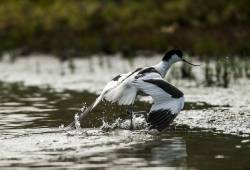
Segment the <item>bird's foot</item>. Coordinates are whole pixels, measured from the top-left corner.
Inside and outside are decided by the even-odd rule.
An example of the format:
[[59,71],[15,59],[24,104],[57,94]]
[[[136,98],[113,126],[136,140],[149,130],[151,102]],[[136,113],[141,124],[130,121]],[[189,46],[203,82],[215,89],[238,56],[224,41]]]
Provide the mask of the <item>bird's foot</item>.
[[127,112],[128,115],[130,119],[130,130],[131,130],[135,129],[133,127],[133,113],[132,106],[129,106]]

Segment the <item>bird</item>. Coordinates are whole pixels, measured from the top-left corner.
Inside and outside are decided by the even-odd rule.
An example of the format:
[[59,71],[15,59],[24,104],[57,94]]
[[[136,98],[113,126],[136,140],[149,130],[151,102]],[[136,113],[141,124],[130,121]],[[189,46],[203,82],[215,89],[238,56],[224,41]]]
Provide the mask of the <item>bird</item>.
[[[146,115],[146,119],[149,125],[150,129],[156,129],[160,131],[164,130],[174,119],[177,115],[184,107],[184,93],[177,88],[163,79],[172,65],[178,62],[182,61],[191,65],[196,66],[200,66],[191,63],[184,59],[182,51],[178,49],[174,49],[169,51],[164,55],[162,59],[158,64],[148,67],[142,68],[138,68],[133,71],[123,74],[119,74],[106,84],[101,93],[91,105],[80,114],[79,119],[80,121],[84,117],[90,112],[103,100],[108,101],[112,103],[118,103],[118,105],[124,105],[128,106],[127,112],[130,118],[130,129],[133,130],[133,125],[132,121],[134,112],[133,111],[133,105],[135,101],[137,95],[141,92],[152,97],[153,101],[153,104],[148,114],[144,112],[141,112]],[[74,122],[73,121],[68,127],[74,127]]]

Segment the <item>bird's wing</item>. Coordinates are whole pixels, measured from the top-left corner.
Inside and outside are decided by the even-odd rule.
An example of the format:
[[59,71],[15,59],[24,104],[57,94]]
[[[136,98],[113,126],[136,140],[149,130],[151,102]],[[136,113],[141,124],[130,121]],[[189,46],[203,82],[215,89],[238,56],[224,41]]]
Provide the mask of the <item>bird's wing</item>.
[[147,67],[143,69],[141,68],[139,68],[137,69],[132,72],[130,72],[126,74],[118,75],[112,79],[113,80],[109,83],[107,85],[104,89],[102,93],[104,98],[108,101],[113,102],[113,103],[116,102],[120,105],[129,105],[133,103],[136,97],[138,90],[138,89],[132,82],[139,77],[145,76],[150,77],[151,73],[155,73],[160,75],[158,71],[155,68],[151,67]]
[[[91,105],[86,108],[82,113],[80,113],[79,117],[79,121],[80,121],[89,113],[100,103],[107,93],[113,89],[114,89],[126,79],[131,73],[126,73],[128,74],[120,74],[116,76],[108,83],[106,85],[103,89],[102,92]],[[73,122],[69,124],[66,128],[74,128],[75,124],[74,120]]]
[[134,80],[133,83],[136,86],[143,92],[149,95],[153,98],[155,104],[156,103],[160,103],[165,102],[174,98],[179,98],[183,96],[183,93],[178,89],[169,83],[164,80],[159,74],[155,73],[151,73]]
[[[152,106],[151,111],[153,110],[166,109],[170,109],[174,111],[179,109],[175,107],[182,107],[177,104],[179,100],[183,97],[183,93],[178,89],[169,83],[164,80],[159,74],[155,73],[151,73],[134,80],[133,83],[139,90],[147,94],[153,98],[154,103]],[[181,105],[182,100],[179,104]]]
[[132,82],[135,78],[134,78],[141,69],[142,68],[139,68],[132,72],[126,73],[128,74],[119,75],[112,79],[112,81],[106,85],[101,94],[102,98],[107,99],[105,100],[109,101],[113,103],[116,102],[120,105],[128,105],[134,102],[137,92],[137,88],[133,85],[131,84]]

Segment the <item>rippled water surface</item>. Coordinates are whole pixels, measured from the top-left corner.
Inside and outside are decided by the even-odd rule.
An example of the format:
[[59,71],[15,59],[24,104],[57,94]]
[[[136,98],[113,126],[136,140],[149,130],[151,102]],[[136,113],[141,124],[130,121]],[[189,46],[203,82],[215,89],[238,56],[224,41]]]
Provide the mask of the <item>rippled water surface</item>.
[[[88,89],[98,92],[108,79],[112,77],[115,71],[125,72],[133,67],[128,62],[122,61],[124,68],[118,67],[109,71],[105,65],[105,59],[103,69],[86,67],[76,66],[76,73],[71,74],[64,70],[64,74],[53,71],[57,65],[50,66],[41,64],[39,69],[48,71],[36,72],[31,63],[36,63],[38,58],[27,63],[20,61],[14,64],[1,63],[0,86],[0,169],[17,169],[21,167],[25,169],[33,168],[56,169],[69,169],[74,168],[85,169],[132,169],[139,168],[144,169],[149,168],[170,169],[250,169],[249,161],[250,155],[250,140],[249,135],[250,131],[249,100],[247,96],[249,92],[249,88],[246,84],[235,86],[229,89],[217,88],[206,88],[190,84],[174,82],[185,92],[186,100],[185,107],[173,124],[165,131],[159,134],[150,132],[139,126],[137,130],[131,131],[126,128],[127,119],[126,108],[104,102],[99,106],[81,122],[82,128],[75,130],[64,130],[58,127],[68,125],[73,119],[75,113],[79,113],[81,107],[91,104],[97,95],[84,90]],[[141,98],[135,105],[135,110],[147,110],[150,106],[150,99]],[[103,123],[113,124],[119,121],[123,126],[104,128]],[[96,79],[101,72],[105,73],[105,77]],[[88,80],[88,84],[83,83]],[[84,72],[89,69],[88,73]]]

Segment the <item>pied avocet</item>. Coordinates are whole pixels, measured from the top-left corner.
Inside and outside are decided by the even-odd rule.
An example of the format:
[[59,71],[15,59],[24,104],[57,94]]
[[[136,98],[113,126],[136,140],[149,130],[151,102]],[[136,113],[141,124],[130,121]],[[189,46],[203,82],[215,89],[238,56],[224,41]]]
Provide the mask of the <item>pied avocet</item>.
[[[178,89],[166,81],[165,82],[164,78],[171,65],[177,62],[182,61],[194,66],[197,66],[183,59],[183,55],[181,51],[175,49],[166,53],[160,62],[154,66],[142,68],[138,68],[131,72],[124,74],[120,74],[116,76],[109,82],[107,84],[102,91],[102,92],[92,105],[87,108],[84,112],[80,114],[79,118],[80,120],[90,112],[98,103],[104,99],[113,103],[117,102],[120,105],[128,105],[128,114],[130,115],[131,123],[131,129],[133,129],[133,125],[132,121],[133,115],[132,107],[138,92],[142,92],[152,97],[153,99],[153,104],[148,114],[146,114],[147,118],[146,118],[151,128],[156,129],[160,131],[164,129],[172,122],[179,112],[183,109],[184,105],[184,94]],[[73,126],[74,122],[69,125],[69,126]]]

